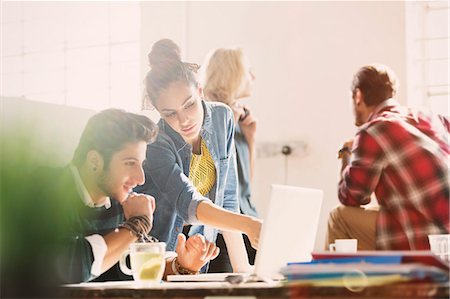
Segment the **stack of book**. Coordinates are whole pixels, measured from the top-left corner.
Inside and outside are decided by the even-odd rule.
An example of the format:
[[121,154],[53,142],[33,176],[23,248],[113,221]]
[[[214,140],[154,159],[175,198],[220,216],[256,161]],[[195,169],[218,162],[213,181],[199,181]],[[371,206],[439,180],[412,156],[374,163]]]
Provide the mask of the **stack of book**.
[[281,269],[281,273],[291,282],[302,284],[310,284],[320,286],[344,286],[350,288],[357,288],[376,285],[386,284],[396,282],[417,280],[424,281],[445,282],[449,282],[449,265],[434,255],[429,251],[360,251],[356,253],[318,252],[312,253],[313,259],[310,263],[290,263],[285,267]]

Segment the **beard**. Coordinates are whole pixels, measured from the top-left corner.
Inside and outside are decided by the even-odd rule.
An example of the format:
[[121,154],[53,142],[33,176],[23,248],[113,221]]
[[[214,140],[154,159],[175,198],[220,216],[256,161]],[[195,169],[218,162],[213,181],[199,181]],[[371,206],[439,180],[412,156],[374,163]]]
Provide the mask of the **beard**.
[[356,109],[354,109],[355,125],[356,126],[358,127],[365,123],[365,118],[364,114]]
[[105,195],[111,198],[113,198],[121,202],[126,199],[126,196],[125,196],[116,190],[115,191],[116,184],[113,183],[112,177],[109,172],[110,171],[104,171],[104,169],[97,179],[97,184],[98,186]]

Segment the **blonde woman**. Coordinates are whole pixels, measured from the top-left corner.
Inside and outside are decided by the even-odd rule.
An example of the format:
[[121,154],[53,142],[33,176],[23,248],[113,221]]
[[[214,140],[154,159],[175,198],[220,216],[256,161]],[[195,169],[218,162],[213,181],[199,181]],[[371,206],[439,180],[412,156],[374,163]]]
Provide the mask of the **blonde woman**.
[[[207,100],[214,101],[218,101],[227,104],[233,111],[236,125],[235,136],[235,144],[236,148],[239,190],[238,196],[239,198],[240,212],[245,215],[258,217],[257,211],[251,200],[251,194],[250,183],[252,179],[254,170],[255,146],[256,121],[248,107],[242,104],[240,100],[251,96],[253,89],[253,82],[255,77],[251,70],[249,63],[241,48],[220,48],[213,51],[206,60],[201,69],[202,71],[201,78],[205,96]],[[210,267],[211,271],[216,271],[215,266],[218,266],[217,272],[221,272],[223,265],[227,263],[220,259],[225,255],[221,254],[218,259],[212,262]],[[250,246],[250,242],[244,237],[250,262],[253,264],[256,251]],[[219,235],[217,244],[223,253],[226,248],[224,248]]]

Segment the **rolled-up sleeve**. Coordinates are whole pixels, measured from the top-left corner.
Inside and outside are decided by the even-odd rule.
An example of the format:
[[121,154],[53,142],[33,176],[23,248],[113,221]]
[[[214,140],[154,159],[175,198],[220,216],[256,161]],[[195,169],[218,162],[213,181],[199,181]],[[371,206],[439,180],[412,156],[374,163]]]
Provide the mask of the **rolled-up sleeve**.
[[96,276],[91,273],[94,257],[91,245],[87,239],[83,236],[72,236],[70,239],[61,250],[56,259],[57,270],[62,282],[67,283],[75,283],[86,282],[95,278]]
[[344,169],[341,180],[338,187],[338,196],[341,203],[345,205],[354,206],[364,205],[370,203],[370,197],[378,183],[382,172],[383,166],[382,157],[383,159],[383,151],[372,136],[367,131],[363,130],[356,135],[353,147],[351,160],[348,166]]
[[96,277],[101,275],[102,271],[102,267],[103,261],[107,251],[107,245],[104,238],[100,235],[96,234],[85,237],[90,244],[92,249],[94,260],[92,264],[91,270],[91,274]]

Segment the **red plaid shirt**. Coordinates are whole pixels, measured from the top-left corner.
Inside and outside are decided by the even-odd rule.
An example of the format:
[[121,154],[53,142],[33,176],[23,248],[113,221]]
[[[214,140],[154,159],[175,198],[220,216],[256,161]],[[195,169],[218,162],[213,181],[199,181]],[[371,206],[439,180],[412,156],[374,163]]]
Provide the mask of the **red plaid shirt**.
[[370,116],[368,122],[361,126],[354,140],[351,159],[349,164],[343,171],[343,178],[339,183],[339,199],[344,205],[357,206],[369,203],[371,195],[374,191],[380,207],[379,215],[377,219],[377,248],[385,250],[414,250],[429,249],[428,234],[448,234],[450,229],[449,212],[449,155],[450,151],[448,127],[445,131],[445,125],[435,126],[430,119],[420,114],[415,114],[403,107],[399,106],[395,100],[389,99],[382,104],[375,113]]

